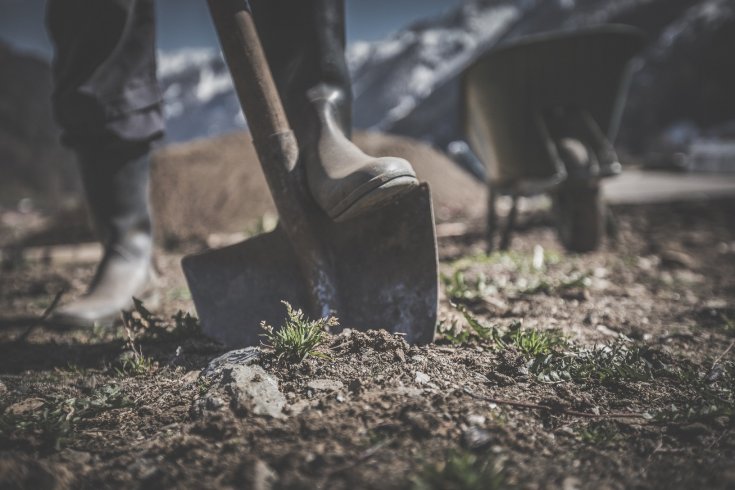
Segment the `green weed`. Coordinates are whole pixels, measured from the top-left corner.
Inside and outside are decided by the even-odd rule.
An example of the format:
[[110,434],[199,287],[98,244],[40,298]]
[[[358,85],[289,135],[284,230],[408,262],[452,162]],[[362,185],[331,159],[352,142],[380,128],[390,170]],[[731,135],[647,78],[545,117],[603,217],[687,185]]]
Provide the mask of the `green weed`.
[[558,348],[567,346],[567,339],[557,330],[522,329],[522,323],[519,321],[514,321],[510,326],[508,330],[501,338],[504,347],[512,346],[523,354],[528,358],[537,358],[540,356],[549,355],[557,350]]
[[168,290],[166,294],[167,298],[172,301],[188,301],[192,299],[190,290],[186,287],[181,286],[179,287],[175,287]]
[[96,390],[86,397],[76,397],[66,398],[58,396],[45,399],[42,407],[35,411],[19,414],[13,414],[6,411],[0,417],[0,440],[7,439],[26,439],[30,436],[37,438],[43,446],[59,450],[70,436],[76,424],[83,419],[91,417],[108,410],[121,408],[131,405],[117,385],[107,385]]
[[498,291],[490,286],[484,274],[480,274],[475,280],[470,280],[466,279],[464,272],[460,270],[456,270],[451,276],[441,274],[441,280],[444,285],[446,294],[450,301],[463,304],[473,303],[481,300],[485,297]]
[[507,327],[503,328],[493,325],[486,325],[465,307],[461,305],[454,305],[463,316],[469,329],[459,329],[455,324],[451,330],[442,333],[454,344],[468,343],[474,338],[486,343],[496,349],[514,348],[529,359],[548,354],[568,345],[566,338],[557,330],[522,329],[522,321],[515,320]]
[[722,313],[721,312],[720,317],[723,323],[722,328],[723,332],[729,335],[735,335],[735,322],[730,319],[726,314]]
[[[590,284],[590,274],[577,271],[573,271],[560,279],[550,280],[545,270],[561,261],[561,257],[557,254],[544,251],[539,247],[533,254],[521,254],[517,252],[502,252],[485,255],[481,254],[464,257],[449,264],[452,271],[452,275],[442,274],[441,279],[448,298],[455,303],[470,304],[481,301],[490,296],[503,292],[514,295],[559,294],[572,289],[587,289]],[[495,269],[500,275],[493,281],[481,272],[475,279],[467,279],[467,270],[478,266],[499,266]]]
[[269,232],[275,229],[278,223],[278,219],[276,215],[266,213],[250,224],[244,231],[246,237],[252,237]]
[[628,341],[622,340],[589,348],[577,345],[571,342],[558,330],[523,329],[521,321],[513,321],[508,327],[502,328],[486,325],[472,314],[463,306],[455,306],[462,314],[470,329],[461,331],[456,328],[448,332],[443,332],[444,336],[454,343],[468,343],[475,339],[486,343],[495,350],[513,348],[530,361],[529,370],[539,381],[546,382],[573,381],[577,383],[593,383],[607,384],[625,381],[640,381],[653,379],[654,366],[648,359],[648,348],[632,344]]
[[573,345],[569,350],[562,352],[554,351],[544,356],[536,357],[528,369],[541,381],[547,382],[564,381],[573,381],[579,383],[586,383],[590,382],[604,384],[619,383],[623,381],[640,381],[653,379],[653,370],[645,355],[648,350],[644,347],[633,345],[626,341],[620,340],[608,344],[587,348]]
[[680,423],[707,422],[721,417],[728,419],[731,426],[735,421],[735,400],[724,400],[712,393],[701,399],[677,403],[673,403],[667,407],[656,411],[652,413],[652,418],[657,421],[662,422],[676,422]]
[[543,294],[551,295],[560,293],[572,289],[585,289],[589,286],[590,280],[587,274],[576,273],[557,282],[553,283],[545,279],[541,279],[537,281],[532,285],[519,290],[520,294],[528,295]]
[[142,335],[146,330],[158,329],[162,329],[159,323],[159,319],[151,314],[143,305],[140,301],[134,298],[135,308],[132,312],[123,312],[123,320],[124,328],[127,338],[126,344],[128,349],[119,366],[115,370],[119,376],[136,376],[150,373],[155,367],[153,360],[143,355],[142,348],[138,341],[138,337]]
[[504,488],[505,482],[502,466],[488,456],[481,456],[468,452],[452,451],[447,456],[445,460],[439,463],[426,465],[411,479],[412,489],[417,490],[492,490]]
[[[463,257],[454,261],[449,264],[452,270],[462,270],[475,265],[500,265],[517,272],[530,272],[538,269],[534,265],[534,258],[533,254],[527,254],[512,250],[510,251],[500,251],[489,254],[480,253]],[[561,262],[561,256],[557,253],[543,250],[543,261],[544,265],[555,265]]]
[[148,374],[155,370],[156,364],[151,358],[142,355],[142,351],[139,353],[134,353],[122,359],[119,366],[115,367],[115,371],[117,375],[122,377],[131,376],[140,376]]
[[619,427],[614,422],[605,420],[601,421],[593,421],[578,431],[578,436],[580,440],[586,443],[594,445],[605,445],[615,441],[621,438]]
[[660,421],[689,422],[707,422],[719,418],[727,418],[731,425],[735,424],[735,363],[730,361],[716,363],[710,367],[706,367],[706,374],[700,372],[696,365],[681,365],[672,370],[665,371],[667,375],[675,380],[679,388],[687,395],[671,401],[668,405],[652,414],[653,418]]
[[214,380],[204,377],[200,377],[202,378],[197,379],[196,385],[198,393],[200,397],[206,395],[214,383]]
[[283,325],[277,330],[265,322],[261,322],[261,327],[266,332],[262,334],[266,339],[265,346],[273,349],[278,359],[294,363],[299,363],[309,356],[327,358],[326,354],[319,352],[318,348],[327,343],[327,332],[330,327],[338,326],[338,320],[334,317],[328,317],[310,321],[300,309],[294,309],[288,302],[282,301],[288,311]]

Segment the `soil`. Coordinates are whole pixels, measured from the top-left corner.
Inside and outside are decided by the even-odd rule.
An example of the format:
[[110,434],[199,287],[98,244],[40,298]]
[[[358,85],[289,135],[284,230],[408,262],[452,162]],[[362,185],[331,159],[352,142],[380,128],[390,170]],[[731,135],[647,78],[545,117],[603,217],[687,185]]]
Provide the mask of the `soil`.
[[[438,340],[429,346],[411,346],[384,331],[343,332],[329,336],[319,355],[293,364],[265,348],[257,364],[277,378],[287,406],[277,418],[261,416],[234,400],[224,381],[198,376],[209,361],[227,350],[170,318],[179,310],[194,311],[178,265],[180,255],[163,251],[160,257],[162,306],[153,312],[161,320],[138,314],[133,344],[144,356],[136,361],[123,328],[59,331],[37,324],[59,290],[68,289],[64,300],[81,292],[93,273],[93,264],[5,260],[0,292],[0,488],[611,488],[735,488],[735,403],[735,200],[614,208],[618,233],[597,253],[570,256],[560,249],[545,209],[522,213],[512,252],[485,255],[480,220],[472,218],[465,233],[439,240],[443,279]],[[23,226],[6,211],[4,222]],[[534,335],[550,344],[521,341]]]

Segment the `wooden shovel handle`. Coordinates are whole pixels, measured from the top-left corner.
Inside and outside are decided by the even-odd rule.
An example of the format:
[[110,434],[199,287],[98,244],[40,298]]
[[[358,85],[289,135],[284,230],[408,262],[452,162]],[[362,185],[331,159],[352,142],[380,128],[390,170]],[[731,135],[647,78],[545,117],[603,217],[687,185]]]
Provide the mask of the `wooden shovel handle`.
[[289,125],[257,32],[247,0],[208,0],[210,11],[241,105],[246,117],[257,153],[279,215],[279,224],[290,242],[309,292],[311,315],[322,317],[327,316],[339,310],[332,256],[324,242],[320,239],[322,224],[326,216],[316,205],[309,193],[304,179],[305,173],[298,170],[299,152],[298,143]]
[[274,134],[290,131],[285,112],[273,79],[259,38],[248,2],[244,0],[208,0],[209,7],[226,61],[232,76],[236,91],[254,140],[265,140]]

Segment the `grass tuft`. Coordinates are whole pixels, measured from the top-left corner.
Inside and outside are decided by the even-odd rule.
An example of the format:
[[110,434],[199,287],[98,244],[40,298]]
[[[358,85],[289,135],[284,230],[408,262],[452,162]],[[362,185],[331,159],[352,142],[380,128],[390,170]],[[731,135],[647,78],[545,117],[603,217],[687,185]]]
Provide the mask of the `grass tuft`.
[[265,346],[273,349],[278,359],[294,363],[300,363],[308,356],[326,358],[326,354],[318,351],[319,347],[326,344],[328,329],[338,325],[338,320],[334,317],[328,317],[310,321],[300,309],[294,309],[287,301],[281,301],[286,307],[287,315],[282,326],[277,330],[263,321],[261,326],[265,332],[263,335],[266,339]]
[[615,422],[607,420],[603,420],[599,421],[594,421],[589,423],[581,429],[577,431],[578,436],[581,441],[592,445],[603,446],[621,439],[622,435],[619,427]]
[[504,488],[505,480],[501,464],[486,456],[482,457],[469,452],[455,451],[450,452],[443,462],[425,465],[411,480],[413,490],[494,490]]
[[144,356],[141,351],[131,351],[130,355],[123,358],[120,362],[119,366],[115,367],[116,374],[121,377],[132,376],[141,376],[146,375],[155,370],[156,364],[152,358]]
[[537,357],[530,366],[530,371],[535,374],[540,381],[550,382],[563,381],[572,381],[580,383],[618,384],[624,381],[645,381],[653,378],[653,369],[646,357],[647,347],[634,345],[625,340],[617,340],[611,343],[587,348],[574,345],[570,350],[563,352],[553,352],[545,356]]
[[509,326],[502,329],[494,325],[486,325],[474,315],[463,305],[453,305],[462,315],[469,329],[458,328],[455,324],[452,328],[442,332],[445,338],[456,345],[469,343],[475,339],[490,345],[493,349],[501,349],[514,348],[529,359],[549,354],[568,346],[568,341],[559,330],[551,330],[523,329],[521,320],[514,320]]
[[485,275],[481,274],[474,280],[468,280],[462,270],[457,270],[450,276],[442,274],[441,279],[444,285],[446,294],[450,301],[461,304],[469,304],[476,303],[497,291],[488,282]]

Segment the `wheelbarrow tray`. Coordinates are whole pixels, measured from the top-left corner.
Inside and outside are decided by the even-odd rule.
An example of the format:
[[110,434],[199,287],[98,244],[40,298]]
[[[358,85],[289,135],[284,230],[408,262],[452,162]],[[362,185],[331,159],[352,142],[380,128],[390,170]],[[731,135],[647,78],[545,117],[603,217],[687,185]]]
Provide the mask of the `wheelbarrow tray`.
[[624,104],[630,59],[641,49],[643,41],[640,31],[629,26],[607,25],[581,31],[530,36],[516,42],[490,51],[467,69],[463,77],[462,107],[464,131],[472,149],[486,166],[490,183],[497,188],[507,187],[520,180],[552,178],[556,168],[548,147],[548,139],[539,128],[536,118],[545,111],[555,107],[586,108],[610,141],[614,139]]

